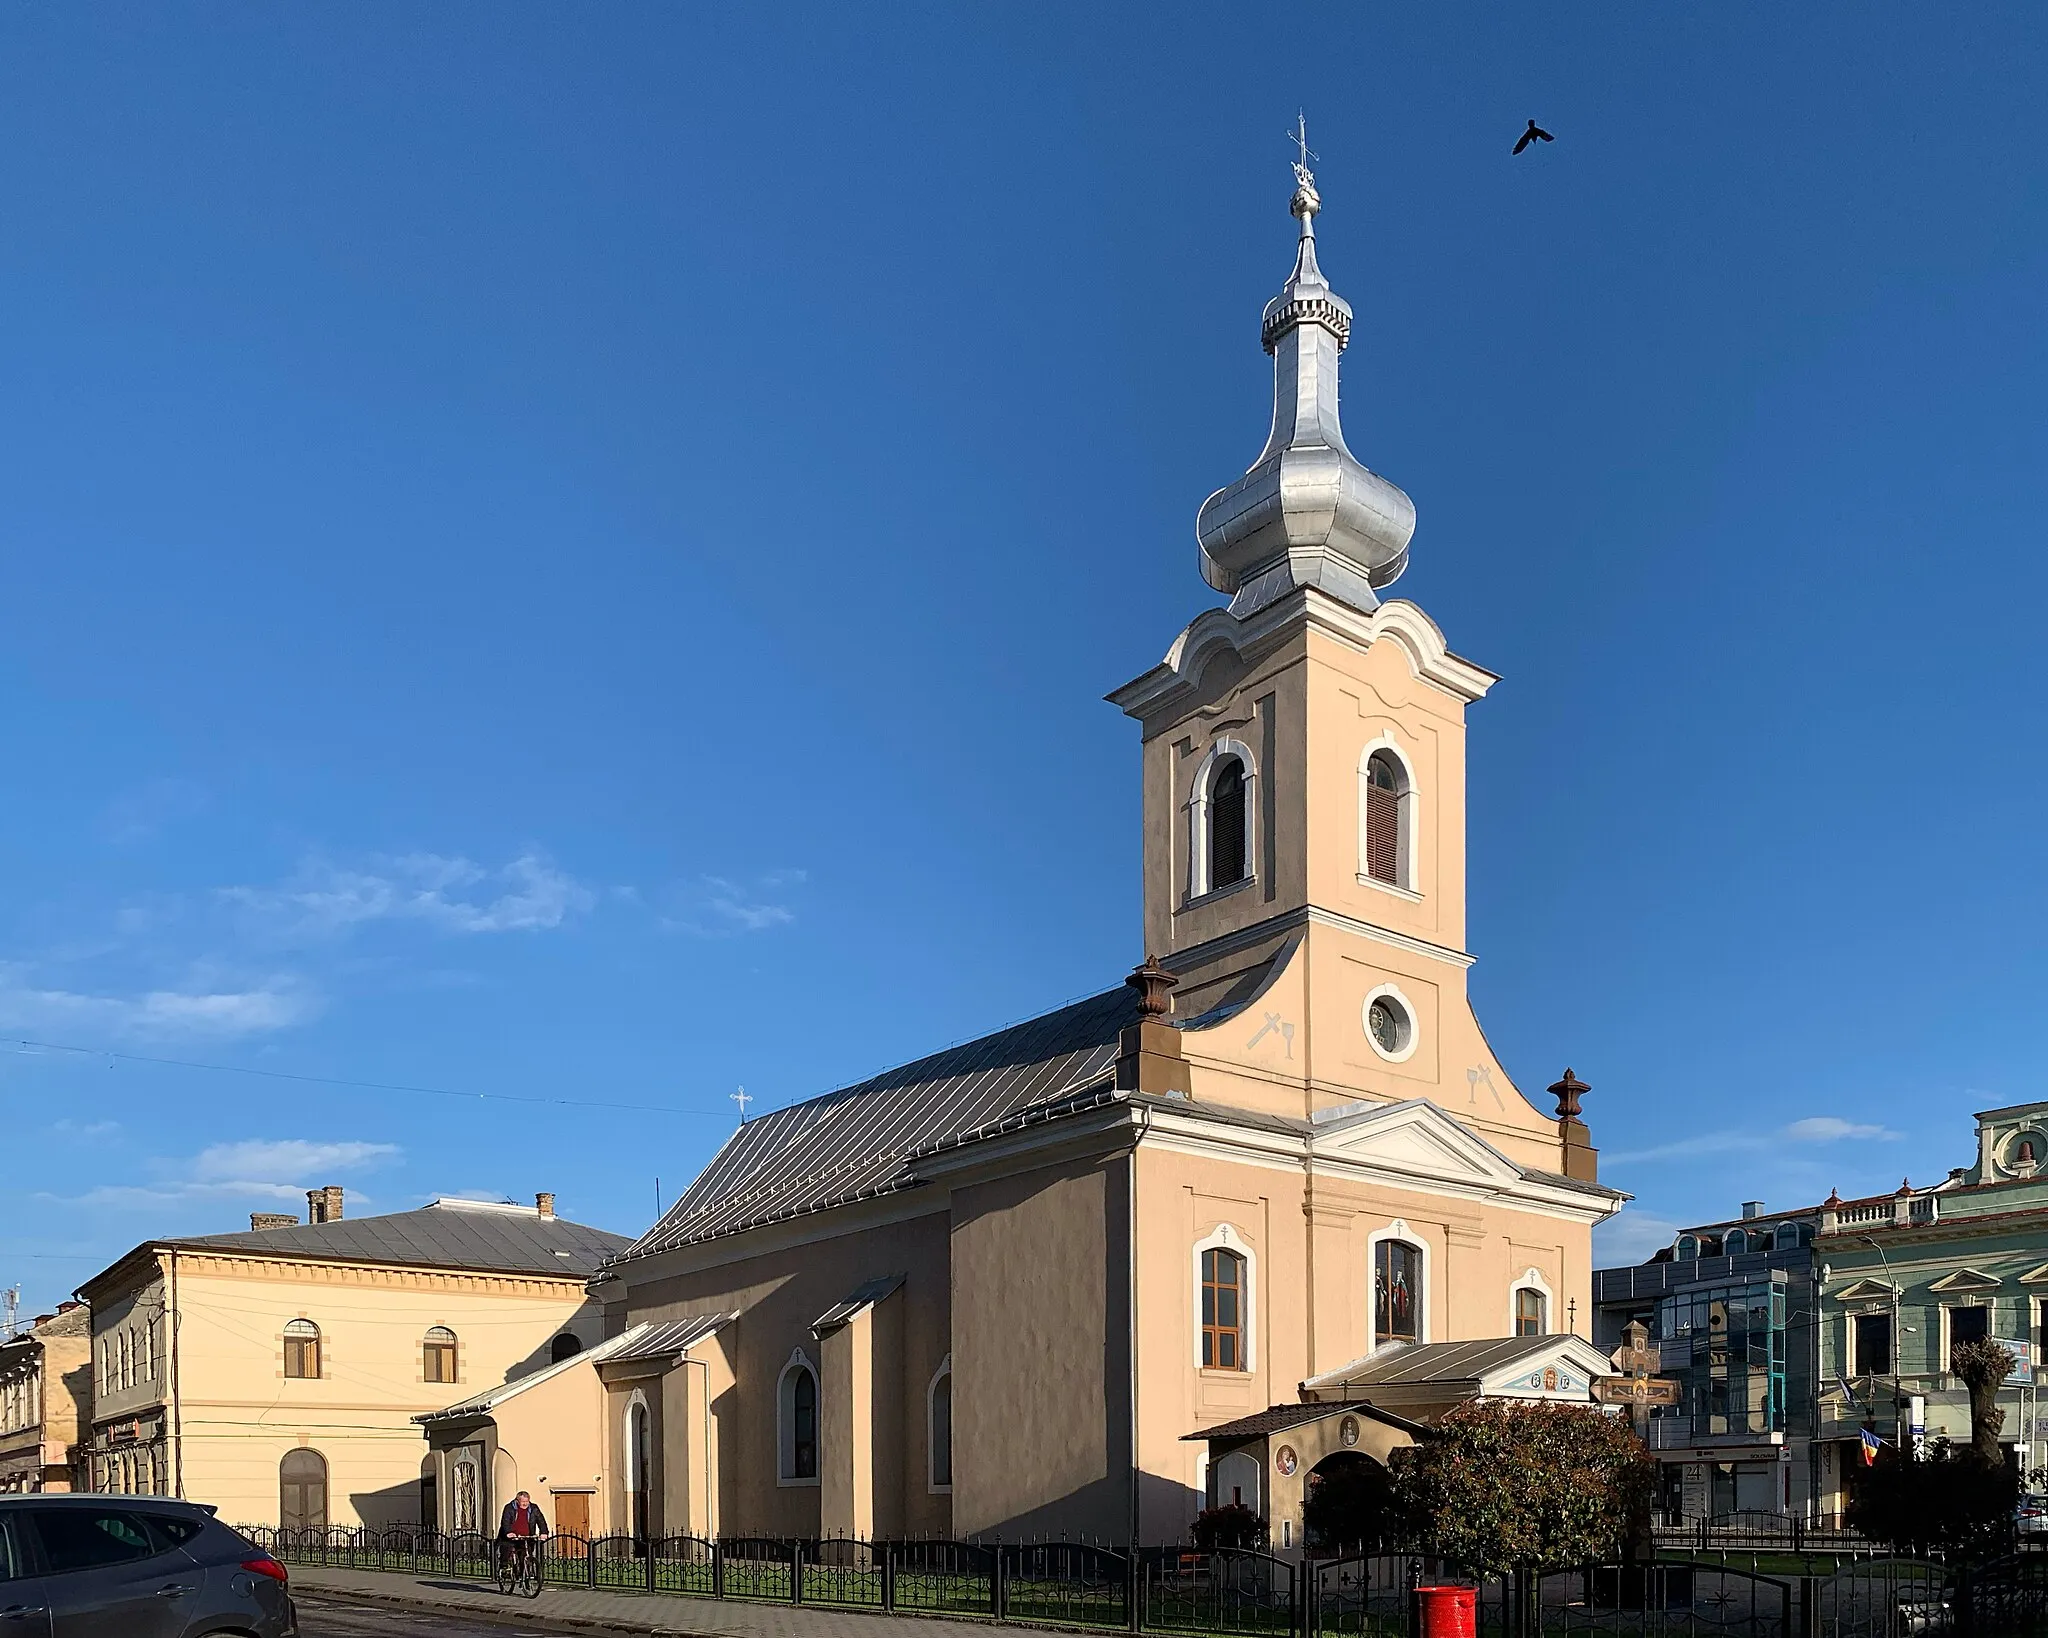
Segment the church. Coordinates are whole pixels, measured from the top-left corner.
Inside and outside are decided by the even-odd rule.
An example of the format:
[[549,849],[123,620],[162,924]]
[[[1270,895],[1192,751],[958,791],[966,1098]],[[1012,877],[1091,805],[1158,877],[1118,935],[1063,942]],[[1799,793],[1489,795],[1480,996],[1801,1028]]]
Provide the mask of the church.
[[1180,1538],[1202,1506],[1240,1500],[1268,1518],[1275,1548],[1298,1544],[1303,1496],[1318,1463],[1343,1453],[1383,1458],[1449,1405],[1476,1395],[1585,1400],[1606,1363],[1574,1330],[1591,1328],[1591,1230],[1626,1198],[1602,1183],[1570,1070],[1537,1106],[1491,1052],[1466,992],[1465,713],[1498,679],[1455,652],[1419,606],[1381,595],[1406,567],[1416,514],[1408,495],[1351,455],[1339,424],[1338,372],[1354,317],[1319,269],[1314,224],[1322,203],[1306,165],[1297,167],[1295,264],[1259,326],[1275,382],[1270,440],[1249,471],[1204,502],[1196,521],[1202,579],[1229,604],[1200,611],[1156,664],[1107,696],[1136,723],[1142,788],[1143,963],[1090,999],[744,1123],[664,1217],[596,1278],[608,1339],[579,1356],[423,1419],[431,1443],[465,1442],[486,1452],[494,1506],[522,1485],[545,1499],[553,1474],[595,1484],[593,1529],[659,1535]]

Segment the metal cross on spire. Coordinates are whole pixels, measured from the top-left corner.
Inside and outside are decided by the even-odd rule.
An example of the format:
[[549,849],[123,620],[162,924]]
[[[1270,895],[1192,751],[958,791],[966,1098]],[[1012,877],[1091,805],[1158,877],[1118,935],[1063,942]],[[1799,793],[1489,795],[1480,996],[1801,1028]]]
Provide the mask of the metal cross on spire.
[[1287,135],[1299,152],[1293,168],[1297,181],[1297,188],[1290,209],[1302,221],[1302,235],[1305,240],[1312,236],[1312,217],[1320,207],[1320,198],[1310,166],[1318,157],[1306,142],[1305,112],[1298,111],[1296,129]]
[[1288,139],[1297,146],[1299,153],[1297,164],[1297,173],[1305,173],[1312,161],[1319,161],[1319,156],[1310,150],[1306,142],[1305,125],[1305,110],[1298,110],[1296,131],[1288,133]]

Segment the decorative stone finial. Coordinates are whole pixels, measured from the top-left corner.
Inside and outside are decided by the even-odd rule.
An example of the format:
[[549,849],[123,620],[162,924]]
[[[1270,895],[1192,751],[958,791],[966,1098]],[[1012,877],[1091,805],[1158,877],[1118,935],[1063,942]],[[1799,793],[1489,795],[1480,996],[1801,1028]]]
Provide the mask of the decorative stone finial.
[[1839,1209],[1844,1203],[1838,1193],[1838,1189],[1831,1187],[1830,1196],[1823,1203],[1824,1208]]
[[1180,982],[1177,976],[1163,966],[1154,955],[1148,953],[1146,960],[1125,979],[1126,984],[1138,992],[1138,1006],[1141,1016],[1150,1018],[1165,1017],[1171,1010],[1170,992]]
[[1911,1195],[1913,1191],[1909,1178],[1903,1178],[1900,1186],[1896,1193],[1897,1197]]
[[1589,1085],[1577,1079],[1572,1069],[1568,1067],[1559,1081],[1554,1083],[1547,1089],[1557,1100],[1557,1119],[1561,1121],[1577,1119],[1581,1112],[1581,1096],[1592,1089]]
[[1207,499],[1196,520],[1203,574],[1210,586],[1232,595],[1232,612],[1243,618],[1301,586],[1310,585],[1365,611],[1378,607],[1377,593],[1404,570],[1416,515],[1408,495],[1358,462],[1345,445],[1338,411],[1338,358],[1348,342],[1353,317],[1349,305],[1330,288],[1317,263],[1313,223],[1323,204],[1309,165],[1304,119],[1290,135],[1298,150],[1290,212],[1300,223],[1295,269],[1279,294],[1266,306],[1261,325],[1261,343],[1274,360],[1274,408],[1268,445],[1245,476]]

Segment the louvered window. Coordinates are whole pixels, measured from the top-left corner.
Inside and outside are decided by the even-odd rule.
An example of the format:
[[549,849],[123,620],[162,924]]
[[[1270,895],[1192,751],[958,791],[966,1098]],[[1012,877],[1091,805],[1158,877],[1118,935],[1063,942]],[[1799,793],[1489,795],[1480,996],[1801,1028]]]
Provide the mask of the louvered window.
[[1210,853],[1210,890],[1215,890],[1242,881],[1248,875],[1246,807],[1247,788],[1243,764],[1234,757],[1221,761],[1212,780],[1209,803]]
[[1401,886],[1402,777],[1392,755],[1381,750],[1369,758],[1365,794],[1365,834],[1366,874],[1375,880]]

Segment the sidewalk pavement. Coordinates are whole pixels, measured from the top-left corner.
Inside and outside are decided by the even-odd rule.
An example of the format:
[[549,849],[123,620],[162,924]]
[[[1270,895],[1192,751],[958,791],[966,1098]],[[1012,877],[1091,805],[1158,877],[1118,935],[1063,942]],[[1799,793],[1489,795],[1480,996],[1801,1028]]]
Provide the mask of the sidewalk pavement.
[[993,1623],[916,1615],[891,1615],[850,1609],[579,1588],[547,1587],[537,1599],[510,1597],[485,1584],[396,1572],[290,1565],[290,1583],[296,1590],[387,1602],[411,1609],[440,1610],[503,1620],[526,1626],[596,1627],[654,1638],[894,1638],[891,1627],[906,1626],[909,1638],[988,1638]]

